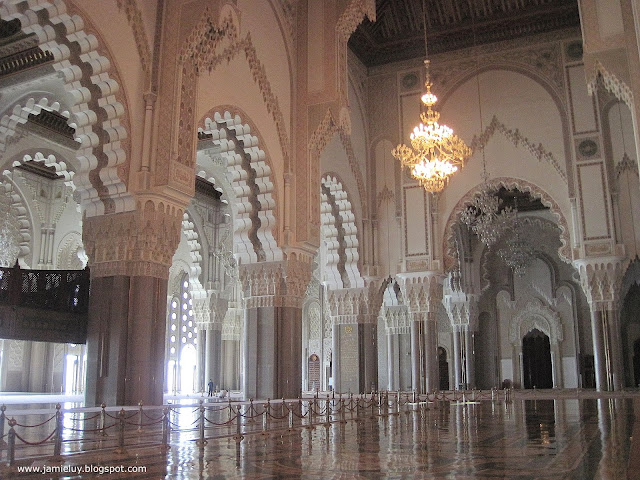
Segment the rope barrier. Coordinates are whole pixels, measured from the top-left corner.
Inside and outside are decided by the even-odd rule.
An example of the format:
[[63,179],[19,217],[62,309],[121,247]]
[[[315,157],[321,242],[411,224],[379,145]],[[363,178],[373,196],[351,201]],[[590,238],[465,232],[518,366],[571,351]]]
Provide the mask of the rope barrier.
[[56,414],[55,414],[46,420],[38,424],[31,425],[27,425],[21,424],[16,422],[16,426],[24,428],[32,428],[39,427],[43,425],[56,418]]
[[15,437],[23,443],[30,446],[38,446],[43,444],[50,440],[56,433],[56,430],[53,430],[46,438],[40,441],[34,442],[30,442],[20,436],[18,433],[14,431]]

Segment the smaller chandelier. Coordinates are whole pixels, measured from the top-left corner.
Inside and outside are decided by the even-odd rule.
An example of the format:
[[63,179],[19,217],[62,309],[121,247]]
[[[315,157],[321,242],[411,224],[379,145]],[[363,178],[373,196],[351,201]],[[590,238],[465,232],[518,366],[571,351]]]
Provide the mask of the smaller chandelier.
[[523,225],[517,218],[513,226],[513,239],[509,239],[504,247],[500,248],[497,253],[503,262],[512,270],[514,274],[520,277],[524,276],[528,267],[536,257],[536,251],[529,242],[521,238]]
[[410,137],[411,147],[401,144],[392,151],[393,156],[404,166],[409,168],[412,176],[417,179],[426,191],[433,193],[441,192],[447,184],[449,179],[465,162],[472,152],[470,148],[447,126],[438,124],[440,113],[432,109],[438,98],[431,92],[432,84],[429,72],[430,61],[425,59],[426,76],[425,87],[427,92],[420,98],[427,109],[420,114],[421,123],[415,127]]
[[468,226],[478,237],[481,242],[490,248],[496,243],[513,224],[516,217],[517,211],[508,206],[504,206],[501,210],[501,199],[485,184],[481,192],[473,197],[471,205],[467,206],[460,216],[462,222]]

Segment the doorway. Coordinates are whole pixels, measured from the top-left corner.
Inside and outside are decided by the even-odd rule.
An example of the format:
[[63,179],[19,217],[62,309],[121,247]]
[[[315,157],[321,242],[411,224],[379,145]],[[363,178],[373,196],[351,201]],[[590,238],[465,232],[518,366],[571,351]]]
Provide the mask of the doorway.
[[537,329],[534,329],[524,336],[522,349],[523,355],[523,383],[525,389],[540,388],[553,388],[552,366],[550,345],[550,341],[548,336]]
[[447,354],[446,350],[442,347],[438,347],[438,354],[439,380],[439,386],[440,390],[449,390],[449,378],[448,367]]

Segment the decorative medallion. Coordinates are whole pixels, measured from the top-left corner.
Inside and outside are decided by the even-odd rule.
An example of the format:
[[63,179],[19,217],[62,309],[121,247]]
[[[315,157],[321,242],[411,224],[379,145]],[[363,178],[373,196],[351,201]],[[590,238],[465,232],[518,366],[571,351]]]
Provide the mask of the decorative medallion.
[[593,139],[585,139],[579,142],[577,149],[579,156],[585,159],[591,158],[599,155],[599,147],[597,142]]
[[414,72],[413,72],[403,76],[401,83],[404,90],[409,90],[413,89],[419,84],[419,80],[418,75]]

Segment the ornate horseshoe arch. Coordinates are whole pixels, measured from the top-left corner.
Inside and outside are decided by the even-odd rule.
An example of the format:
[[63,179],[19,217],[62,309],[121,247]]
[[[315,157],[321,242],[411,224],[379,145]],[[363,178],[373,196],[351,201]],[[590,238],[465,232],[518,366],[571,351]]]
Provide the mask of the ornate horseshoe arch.
[[[560,230],[560,236],[561,246],[558,250],[559,258],[568,263],[571,263],[570,236],[568,224],[557,202],[547,193],[536,185],[525,180],[508,177],[502,177],[488,180],[489,188],[497,191],[501,186],[509,190],[515,189],[528,193],[534,198],[540,199],[543,204],[548,207],[557,220],[557,224]],[[484,185],[478,184],[460,199],[450,214],[445,227],[443,239],[443,246],[445,270],[449,271],[457,267],[458,263],[454,244],[455,236],[455,225],[460,222],[460,215],[466,208],[472,204],[472,199],[482,191]]]

